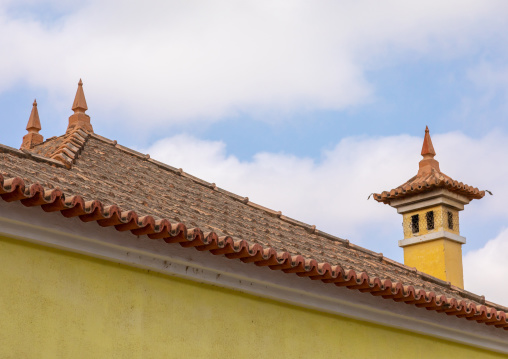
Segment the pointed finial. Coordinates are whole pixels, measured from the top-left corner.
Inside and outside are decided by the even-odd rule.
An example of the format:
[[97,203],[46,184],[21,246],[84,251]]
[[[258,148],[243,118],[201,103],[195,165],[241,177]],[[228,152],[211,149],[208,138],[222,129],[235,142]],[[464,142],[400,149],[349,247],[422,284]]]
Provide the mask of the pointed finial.
[[30,132],[38,133],[41,129],[41,126],[38,112],[37,108],[37,104],[36,100],[34,100],[32,109],[27,125],[26,130]]
[[424,139],[421,154],[423,157],[419,164],[419,170],[418,175],[422,175],[427,174],[434,170],[440,171],[439,165],[438,161],[433,158],[436,154],[433,146],[429,131],[428,126],[426,126]]
[[84,112],[88,109],[83,89],[83,83],[81,78],[78,83],[78,87],[72,107],[74,114],[69,117],[69,124],[66,132],[79,128],[89,132],[93,132],[93,128],[90,122],[90,117]]
[[80,79],[78,83],[78,87],[74,101],[72,106],[72,110],[76,113],[78,112],[83,113],[88,109],[87,106],[86,100],[84,94],[83,87],[83,83],[81,79]]
[[421,154],[424,158],[433,157],[437,154],[436,153],[433,147],[432,141],[430,136],[428,126],[426,126],[425,135],[423,144]]
[[41,127],[39,116],[37,108],[37,104],[36,100],[34,100],[32,109],[26,128],[28,132],[23,138],[22,146],[19,148],[28,150],[39,144],[43,142],[43,136],[39,134]]

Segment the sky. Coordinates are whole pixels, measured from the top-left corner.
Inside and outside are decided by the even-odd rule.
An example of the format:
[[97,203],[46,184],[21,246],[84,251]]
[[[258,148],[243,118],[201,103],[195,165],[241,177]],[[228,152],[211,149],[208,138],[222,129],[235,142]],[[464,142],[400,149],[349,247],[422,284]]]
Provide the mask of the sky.
[[396,243],[402,238],[401,217],[394,208],[367,199],[369,194],[397,187],[416,174],[425,127],[429,126],[441,170],[453,178],[494,194],[470,203],[461,214],[460,233],[468,239],[463,247],[465,287],[491,300],[508,306],[508,289],[497,284],[508,276],[508,210],[508,165],[508,2],[504,1],[343,1],[267,0],[247,1],[121,1],[0,0],[0,143],[19,148],[34,97],[37,101],[44,138],[64,134],[79,79],[82,78],[94,132],[136,149],[269,208],[402,262],[403,253]]

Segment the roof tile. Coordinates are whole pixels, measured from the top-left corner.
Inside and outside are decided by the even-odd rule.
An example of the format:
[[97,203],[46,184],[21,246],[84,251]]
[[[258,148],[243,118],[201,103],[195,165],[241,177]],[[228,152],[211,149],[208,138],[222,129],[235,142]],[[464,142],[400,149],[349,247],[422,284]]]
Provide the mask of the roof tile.
[[[66,217],[78,217],[84,222],[95,221],[103,227],[113,226],[120,231],[130,231],[134,234],[194,248],[235,259],[317,280],[430,309],[475,319],[497,326],[507,328],[505,308],[491,303],[487,305],[480,297],[454,287],[435,278],[342,239],[322,232],[311,226],[286,217],[279,212],[268,209],[169,166],[160,163],[99,136],[76,131],[47,141],[32,150],[36,153],[48,157],[66,156],[66,166],[51,164],[53,160],[37,161],[31,154],[0,146],[0,195],[4,201],[19,201],[28,206],[40,206],[45,211],[59,211]],[[72,158],[57,149],[75,139],[79,136],[84,139],[77,151],[71,146]]]

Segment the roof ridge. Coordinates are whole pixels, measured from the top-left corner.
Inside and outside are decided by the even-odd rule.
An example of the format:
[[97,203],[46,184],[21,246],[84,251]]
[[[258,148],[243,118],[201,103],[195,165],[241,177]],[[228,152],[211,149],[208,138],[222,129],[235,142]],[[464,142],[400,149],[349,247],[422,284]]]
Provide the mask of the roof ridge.
[[[485,298],[453,286],[449,285],[449,289],[458,294],[462,299],[455,298],[448,293],[441,294],[412,285],[405,285],[400,280],[393,282],[388,278],[368,274],[357,269],[345,269],[343,265],[324,262],[283,251],[278,251],[272,247],[249,243],[245,239],[235,241],[231,236],[220,237],[214,232],[205,233],[198,227],[188,229],[184,223],[173,224],[167,219],[156,220],[152,215],[141,216],[134,210],[123,210],[116,205],[106,206],[99,200],[86,201],[81,195],[66,196],[60,189],[47,189],[37,182],[28,186],[22,178],[14,177],[5,179],[0,173],[0,197],[6,202],[19,201],[26,206],[40,206],[45,211],[60,211],[66,218],[79,217],[83,222],[95,221],[104,227],[114,226],[119,232],[128,230],[135,235],[146,235],[152,239],[161,239],[168,243],[178,243],[184,247],[194,247],[199,250],[206,250],[215,255],[224,255],[230,259],[239,259],[246,263],[254,262],[256,266],[267,266],[273,270],[281,270],[287,273],[294,273],[301,277],[310,277],[311,279],[346,287],[408,304],[472,320],[508,330],[508,313],[502,308],[496,308],[492,302],[485,302]],[[424,274],[414,269],[407,272],[430,279],[443,288],[448,287],[448,283]],[[383,256],[379,253],[378,258],[383,261]]]
[[48,138],[41,143],[34,146],[32,149],[43,145],[48,143],[49,142],[53,141],[59,138],[60,137],[64,137],[65,135],[66,134],[59,136],[53,136]]
[[49,157],[62,163],[66,168],[70,169],[77,159],[79,155],[83,149],[90,135],[89,133],[80,128],[77,128],[63,135],[64,139],[60,145]]
[[6,145],[0,144],[0,153],[8,153],[13,154],[21,158],[30,158],[36,161],[41,162],[45,162],[51,165],[55,165],[61,167],[64,165],[61,162],[32,152],[32,151],[24,149],[17,149]]

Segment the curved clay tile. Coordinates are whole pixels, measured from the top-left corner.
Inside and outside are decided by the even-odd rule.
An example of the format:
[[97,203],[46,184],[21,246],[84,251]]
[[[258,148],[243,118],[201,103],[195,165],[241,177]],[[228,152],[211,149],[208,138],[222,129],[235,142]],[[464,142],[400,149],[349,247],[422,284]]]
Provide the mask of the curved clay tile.
[[[192,247],[201,251],[207,250],[216,255],[224,255],[230,259],[239,259],[246,263],[253,263],[258,266],[267,266],[273,270],[279,270],[328,283],[377,296],[447,314],[508,330],[507,313],[488,305],[449,297],[399,282],[393,282],[389,279],[370,275],[364,271],[345,269],[340,265],[323,262],[286,252],[278,252],[274,248],[249,243],[244,240],[235,241],[230,237],[220,237],[214,232],[205,233],[199,228],[188,228],[182,223],[170,223],[168,219],[157,220],[150,216],[140,216],[133,210],[123,211],[116,205],[105,206],[98,200],[86,201],[79,195],[66,197],[59,189],[46,189],[38,183],[27,186],[22,178],[16,177],[5,179],[0,173],[0,197],[6,201],[20,200],[25,206],[40,206],[46,211],[60,211],[66,218],[79,217],[83,222],[97,221],[99,225],[106,227],[113,226],[119,231],[130,231],[135,235],[145,235],[153,239],[162,239],[167,243],[177,243],[186,248]],[[379,259],[383,260],[384,256],[378,255]]]

